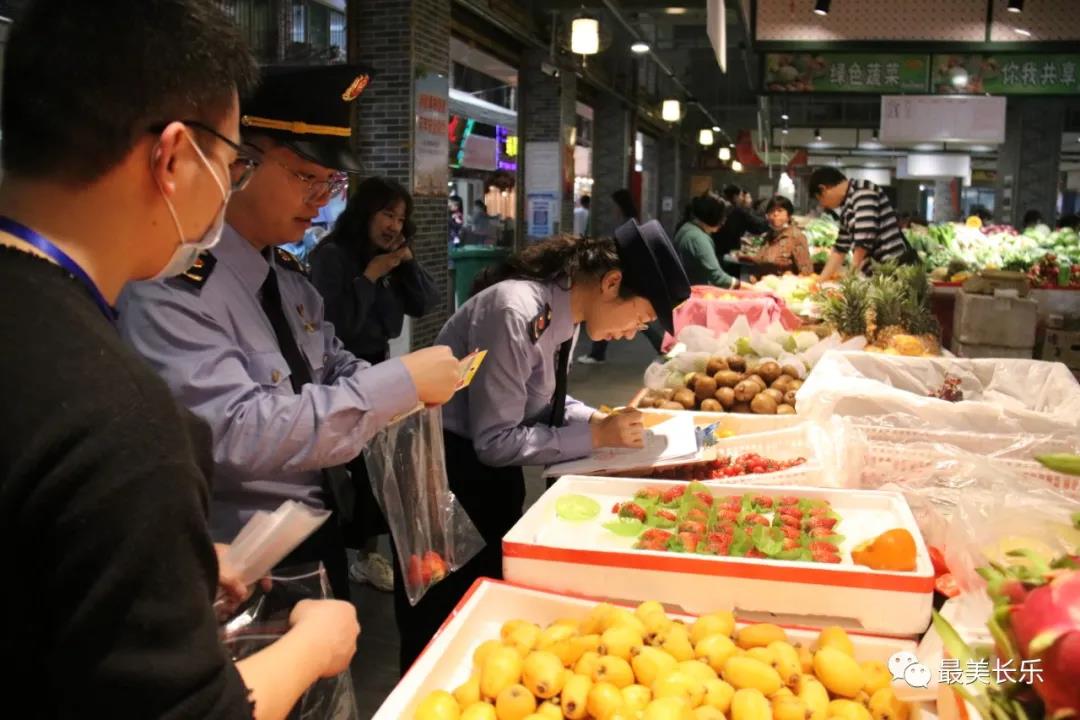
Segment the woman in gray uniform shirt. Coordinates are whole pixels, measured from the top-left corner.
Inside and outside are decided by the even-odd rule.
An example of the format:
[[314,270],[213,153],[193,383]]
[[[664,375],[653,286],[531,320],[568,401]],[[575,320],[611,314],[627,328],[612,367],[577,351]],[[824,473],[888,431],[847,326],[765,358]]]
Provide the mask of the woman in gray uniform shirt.
[[444,407],[443,417],[449,485],[486,541],[485,549],[462,569],[428,591],[417,607],[409,607],[400,578],[395,589],[395,609],[401,640],[402,670],[407,669],[476,577],[502,577],[501,538],[521,516],[525,493],[522,466],[550,464],[583,457],[600,447],[640,447],[645,437],[640,412],[605,415],[566,395],[566,378],[571,349],[578,326],[583,322],[592,341],[629,339],[655,319],[672,332],[672,309],[689,297],[690,286],[669,239],[656,221],[640,225],[632,220],[617,228],[614,238],[556,237],[529,247],[500,267],[479,278],[472,297],[448,321],[436,339],[462,357],[479,348],[489,352],[470,386]]

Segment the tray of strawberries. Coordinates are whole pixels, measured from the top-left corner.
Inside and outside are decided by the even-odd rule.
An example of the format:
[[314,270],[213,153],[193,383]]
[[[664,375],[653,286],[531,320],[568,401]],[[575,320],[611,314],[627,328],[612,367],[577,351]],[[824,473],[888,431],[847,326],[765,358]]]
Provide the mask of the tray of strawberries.
[[624,471],[610,475],[614,477],[629,477],[652,478],[671,480],[703,481],[780,472],[807,464],[805,456],[781,460],[764,457],[757,453],[750,452],[735,456],[724,454],[718,454],[714,457],[681,464],[651,466]]

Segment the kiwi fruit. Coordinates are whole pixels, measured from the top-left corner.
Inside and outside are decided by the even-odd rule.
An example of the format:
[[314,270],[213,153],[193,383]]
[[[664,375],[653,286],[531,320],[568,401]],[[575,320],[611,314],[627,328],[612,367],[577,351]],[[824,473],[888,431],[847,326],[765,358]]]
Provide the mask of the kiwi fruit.
[[706,373],[710,376],[714,376],[719,372],[724,371],[729,369],[727,362],[724,358],[714,356],[710,358],[706,366]]
[[785,404],[793,406],[796,404],[796,390],[789,390],[785,392],[783,400]]
[[730,409],[736,402],[734,389],[730,387],[719,387],[714,396],[725,409]]
[[646,396],[639,401],[637,405],[638,408],[652,408],[656,407],[657,402],[656,398],[650,396]]
[[773,397],[763,392],[754,397],[751,403],[751,411],[758,414],[777,414],[779,404],[775,401]]
[[788,389],[788,385],[791,381],[790,377],[786,375],[781,375],[771,383],[770,387],[778,390],[785,393]]
[[730,369],[737,372],[745,372],[747,368],[746,360],[740,356],[733,356],[726,359],[727,364]]
[[740,373],[732,370],[724,370],[715,374],[714,378],[719,387],[734,387],[742,380]]
[[784,398],[784,394],[780,390],[774,389],[766,389],[761,393],[773,398],[776,403],[779,404],[783,402]]
[[741,382],[735,387],[734,392],[736,401],[742,403],[749,402],[762,391],[756,382],[748,379]]
[[723,412],[723,408],[720,402],[712,398],[702,400],[700,408],[702,411],[709,412]]
[[782,374],[795,379],[800,379],[801,375],[800,371],[793,365],[784,365],[781,370]]
[[668,401],[672,400],[675,392],[675,388],[666,387],[659,391],[659,396],[662,401]]
[[781,374],[781,367],[777,362],[770,360],[763,363],[756,368],[756,373],[767,383],[773,383]]
[[712,377],[705,375],[701,375],[696,380],[694,391],[698,401],[703,401],[714,397],[718,387],[716,380]]
[[662,401],[657,407],[658,409],[671,410],[685,410],[686,408],[681,404],[677,402],[670,400]]
[[702,374],[694,372],[691,372],[686,375],[684,379],[684,383],[685,387],[691,390],[694,390],[696,384],[697,378]]
[[750,404],[746,402],[737,402],[730,408],[729,412],[738,413],[751,413],[752,411]]
[[794,391],[798,391],[804,384],[802,380],[798,379],[789,382],[789,389]]
[[764,379],[761,375],[757,374],[750,374],[746,379],[746,380],[754,382],[759,385],[761,390],[765,390],[768,386]]
[[796,410],[792,405],[784,403],[785,404],[780,404],[777,408],[776,414],[781,415],[792,415],[796,414]]
[[696,406],[696,399],[695,394],[692,390],[685,388],[676,391],[673,400],[687,410],[693,410]]

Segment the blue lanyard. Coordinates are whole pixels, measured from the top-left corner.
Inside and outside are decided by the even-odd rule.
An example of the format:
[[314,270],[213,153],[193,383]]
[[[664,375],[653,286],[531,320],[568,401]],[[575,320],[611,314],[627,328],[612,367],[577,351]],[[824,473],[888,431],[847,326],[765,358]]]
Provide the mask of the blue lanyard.
[[102,312],[110,322],[115,322],[117,317],[115,309],[111,307],[94,282],[84,270],[69,256],[42,235],[10,218],[5,216],[0,216],[0,231],[8,233],[26,242],[42,252],[61,266],[83,284]]

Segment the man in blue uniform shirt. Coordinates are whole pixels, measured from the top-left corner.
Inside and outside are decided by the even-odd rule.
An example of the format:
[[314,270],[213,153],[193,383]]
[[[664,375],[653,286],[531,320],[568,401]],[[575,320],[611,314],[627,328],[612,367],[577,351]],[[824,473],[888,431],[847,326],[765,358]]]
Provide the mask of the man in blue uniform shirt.
[[[442,404],[453,395],[458,365],[447,347],[428,348],[372,367],[346,351],[323,315],[322,298],[307,279],[303,265],[277,246],[298,240],[330,198],[344,189],[346,172],[361,169],[349,146],[349,107],[367,83],[367,77],[350,65],[286,70],[267,76],[253,98],[241,106],[241,127],[249,154],[260,162],[245,189],[229,199],[221,241],[188,272],[172,279],[130,285],[119,303],[121,333],[164,378],[180,401],[211,424],[214,438],[215,475],[211,527],[215,539],[229,541],[256,510],[273,510],[286,498],[333,509],[341,520],[349,520],[355,493],[343,465],[356,457],[374,433],[419,403]],[[328,522],[290,558],[290,562],[323,561],[336,596],[348,598],[347,564],[338,522]]]

